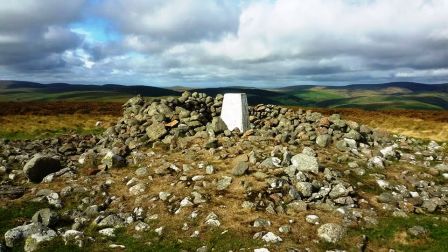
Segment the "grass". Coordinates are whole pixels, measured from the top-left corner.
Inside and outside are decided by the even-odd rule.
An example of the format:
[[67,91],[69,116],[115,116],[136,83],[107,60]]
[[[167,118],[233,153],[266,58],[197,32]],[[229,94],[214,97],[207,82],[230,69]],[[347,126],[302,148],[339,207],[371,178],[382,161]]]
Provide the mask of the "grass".
[[[348,236],[338,245],[347,248],[353,247],[353,240],[362,235],[366,235],[368,238],[368,244],[367,251],[386,251],[390,248],[400,251],[446,251],[448,247],[448,241],[446,238],[448,234],[448,222],[440,220],[441,219],[431,216],[421,216],[413,215],[407,218],[391,217],[386,217],[380,218],[378,226],[372,228],[368,228],[364,230],[352,229],[348,232]],[[428,230],[428,235],[420,237],[413,237],[407,233],[407,229],[417,225],[421,226]]]
[[404,135],[421,139],[440,141],[448,141],[448,112],[446,111],[401,110],[373,111],[368,111],[360,109],[334,109],[310,108],[313,110],[328,115],[335,113],[338,113],[342,115],[344,119],[356,121],[360,123],[365,124],[372,128],[398,134]]
[[[117,117],[109,115],[72,114],[74,115],[16,115],[0,116],[0,138],[4,138],[12,140],[23,139],[34,139],[52,137],[61,135],[74,133],[81,134],[98,134],[105,130],[103,129],[115,121]],[[95,125],[97,121],[102,121],[102,127],[96,127]]]
[[92,233],[87,235],[95,235],[97,241],[94,243],[87,243],[85,247],[81,248],[68,244],[67,247],[60,238],[54,240],[43,245],[38,251],[104,251],[109,249],[108,246],[112,244],[123,245],[126,247],[126,251],[168,252],[175,251],[194,251],[203,246],[207,246],[207,249],[219,252],[226,252],[231,250],[236,251],[242,248],[256,248],[262,245],[261,243],[250,238],[242,236],[237,231],[225,231],[221,229],[213,229],[201,234],[201,238],[180,237],[174,233],[168,233],[159,237],[154,231],[148,231],[138,234],[134,234],[130,231],[123,228],[115,230],[116,237],[105,239]]
[[19,225],[22,225],[24,221],[31,219],[35,212],[46,206],[42,203],[32,202],[21,202],[14,204],[6,204],[0,207],[0,234],[4,234],[6,231]]

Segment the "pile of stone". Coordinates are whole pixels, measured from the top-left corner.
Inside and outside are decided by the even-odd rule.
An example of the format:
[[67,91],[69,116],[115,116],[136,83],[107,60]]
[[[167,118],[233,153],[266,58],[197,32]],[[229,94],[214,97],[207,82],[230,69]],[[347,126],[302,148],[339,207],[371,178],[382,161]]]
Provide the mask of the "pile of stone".
[[174,137],[193,136],[198,132],[205,131],[207,125],[220,115],[223,97],[219,95],[214,98],[202,93],[195,93],[184,92],[180,98],[169,97],[165,99],[158,99],[151,101],[145,101],[140,95],[131,99],[123,105],[123,116],[116,125],[107,129],[101,142],[105,146],[120,146],[122,148],[121,153],[126,153],[125,149],[132,150],[140,146],[159,141],[169,143]]
[[[120,156],[126,156],[133,150],[141,146],[148,146],[160,143],[170,144],[178,138],[192,136],[205,133],[212,138],[222,135],[229,136],[233,134],[243,134],[234,129],[227,129],[226,125],[220,118],[221,107],[223,103],[223,95],[218,95],[214,98],[205,94],[184,92],[181,97],[177,98],[172,97],[148,101],[139,96],[130,99],[124,106],[123,116],[116,125],[107,129],[100,143],[102,147],[112,149],[113,153]],[[338,114],[327,117],[316,112],[296,110],[274,105],[258,105],[249,109],[249,117],[250,121],[249,130],[246,135],[252,134],[256,135],[267,134],[274,137],[282,143],[295,144],[302,143],[307,144],[314,143],[321,147],[326,147],[333,143],[340,151],[357,151],[358,147],[366,147],[376,145],[382,138],[368,127],[352,121],[342,120]]]

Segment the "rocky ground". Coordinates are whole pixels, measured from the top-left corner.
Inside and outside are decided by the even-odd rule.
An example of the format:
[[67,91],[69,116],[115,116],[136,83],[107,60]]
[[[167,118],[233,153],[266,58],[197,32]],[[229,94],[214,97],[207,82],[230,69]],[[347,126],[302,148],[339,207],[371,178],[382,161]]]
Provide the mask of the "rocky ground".
[[[4,239],[0,244],[0,251],[18,250],[33,251],[89,250],[202,251],[371,251],[414,248],[435,248],[446,244],[433,243],[447,226],[448,159],[446,143],[431,142],[373,131],[369,127],[342,118],[336,114],[326,117],[319,113],[269,105],[258,105],[250,108],[251,129],[243,133],[229,130],[219,118],[222,96],[210,97],[203,94],[185,92],[180,98],[169,98],[148,102],[138,95],[123,105],[123,117],[100,136],[66,136],[45,140],[0,142],[0,209],[1,229]],[[388,228],[392,225],[397,226],[393,233]]]

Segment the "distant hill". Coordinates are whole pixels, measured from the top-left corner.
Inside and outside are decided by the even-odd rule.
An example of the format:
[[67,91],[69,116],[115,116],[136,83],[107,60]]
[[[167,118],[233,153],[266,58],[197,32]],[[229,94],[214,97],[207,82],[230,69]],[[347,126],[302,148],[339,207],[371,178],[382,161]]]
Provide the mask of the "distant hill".
[[396,82],[377,84],[355,84],[343,86],[327,86],[311,85],[293,86],[271,89],[262,89],[243,87],[230,87],[193,89],[182,87],[163,88],[139,85],[130,86],[113,84],[99,85],[90,85],[59,83],[48,84],[20,81],[0,81],[0,101],[59,101],[63,100],[74,101],[116,101],[123,102],[136,94],[140,94],[146,97],[177,96],[181,94],[182,90],[188,90],[192,92],[202,92],[213,96],[219,93],[239,92],[248,94],[249,104],[266,103],[310,107],[345,108],[362,108],[371,110],[386,109],[421,109],[444,110],[448,109],[448,84],[428,84],[409,82]]
[[72,84],[62,83],[42,84],[33,82],[15,81],[0,81],[0,101],[49,101],[53,100],[88,101],[123,101],[138,94],[148,97],[175,96],[181,95],[178,91],[156,87],[140,85],[129,86],[112,84],[100,85],[92,85]]

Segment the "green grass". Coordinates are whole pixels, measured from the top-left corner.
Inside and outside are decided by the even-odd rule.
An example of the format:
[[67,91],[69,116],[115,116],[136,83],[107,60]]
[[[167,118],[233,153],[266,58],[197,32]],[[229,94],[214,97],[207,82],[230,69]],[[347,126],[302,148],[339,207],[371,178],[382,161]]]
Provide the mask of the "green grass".
[[123,228],[115,231],[116,237],[110,238],[103,238],[98,235],[94,229],[86,232],[87,235],[95,236],[96,242],[87,244],[81,249],[73,245],[67,246],[63,243],[62,239],[56,239],[44,245],[39,251],[102,251],[109,250],[108,245],[113,244],[125,245],[127,251],[169,252],[174,251],[195,251],[199,248],[205,245],[210,250],[218,252],[226,252],[231,250],[236,251],[242,248],[250,248],[250,251],[257,247],[261,246],[260,242],[254,240],[249,237],[244,237],[236,232],[225,232],[221,229],[215,229],[201,234],[201,238],[180,238],[173,232],[165,234],[160,237],[153,231],[144,232],[135,236],[129,233]]
[[24,221],[31,219],[35,212],[41,209],[46,207],[46,205],[42,203],[30,202],[23,202],[18,204],[12,204],[4,207],[0,207],[0,234],[4,234],[8,230],[17,226],[22,225]]
[[[338,247],[342,246],[347,248],[351,248],[354,239],[362,235],[366,235],[368,238],[368,248],[372,250],[383,248],[391,248],[400,251],[447,251],[448,247],[448,222],[436,219],[432,216],[422,216],[412,215],[408,218],[390,217],[386,217],[380,218],[378,226],[364,230],[356,229],[351,229],[348,233],[347,237],[338,245]],[[417,225],[422,226],[428,231],[428,236],[414,237],[408,234],[404,237],[398,235],[401,234],[407,233],[407,229]]]
[[332,90],[320,89],[312,89],[300,92],[299,92],[293,95],[301,99],[306,103],[313,103],[327,100],[334,99],[346,98],[347,96],[340,92]]

